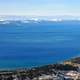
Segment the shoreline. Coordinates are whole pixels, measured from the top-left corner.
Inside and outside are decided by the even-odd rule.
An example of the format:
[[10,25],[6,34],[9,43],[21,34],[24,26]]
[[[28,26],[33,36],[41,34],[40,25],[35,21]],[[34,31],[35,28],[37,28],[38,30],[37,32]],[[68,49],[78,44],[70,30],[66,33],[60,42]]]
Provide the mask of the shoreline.
[[44,64],[41,65],[28,67],[27,66],[23,67],[18,67],[14,68],[16,67],[12,68],[14,67],[10,68],[0,68],[0,71],[8,71],[6,70],[10,71],[17,70],[25,69],[29,69],[27,70],[31,69],[44,66],[49,65],[59,64],[63,64],[65,61],[69,61],[73,59],[80,57],[78,56],[74,57],[72,57],[68,59],[66,59],[62,61],[59,62],[59,61],[55,63],[46,64],[42,65]]
[[75,57],[71,57],[71,58],[59,61],[48,64],[42,64],[40,65],[27,67],[28,66],[22,67],[13,67],[9,68],[11,67],[7,68],[0,68],[0,71],[7,71],[8,70],[10,71],[13,70],[11,71],[15,70],[28,69],[37,68],[35,67],[40,67],[48,65],[58,64],[62,64],[66,61],[68,61],[76,58],[80,56],[73,56]]
[[29,67],[23,67],[11,68],[2,68],[1,67],[0,72],[4,71],[8,72],[6,71],[11,71],[24,70],[29,70],[38,68],[46,66],[55,65],[62,64],[62,66],[65,62],[73,60],[77,58],[80,58],[78,55],[77,57],[73,57],[69,59],[66,59],[66,60],[55,63],[51,64],[53,63],[49,64],[46,64],[37,66]]
[[[75,65],[71,64],[68,63],[73,61],[72,60],[72,59],[64,61],[67,63],[62,62],[64,63],[61,63],[51,64],[40,66],[39,66],[31,68],[22,68],[12,69],[14,70],[10,69],[0,70],[0,80],[4,79],[9,80],[40,80],[36,78],[38,78],[42,77],[42,80],[47,80],[43,78],[45,77],[45,78],[49,77],[52,79],[46,79],[49,80],[54,79],[55,80],[53,77],[57,76],[56,77],[57,80],[59,76],[59,78],[61,78],[58,80],[63,80],[62,79],[62,77],[60,77],[61,74],[65,79],[67,77],[65,75],[70,72],[72,71],[73,72],[77,74],[78,75],[79,74],[80,76],[80,72],[78,71],[80,66],[75,66],[76,64],[75,62]],[[74,60],[78,58],[80,59],[80,57],[76,57],[75,59],[74,57]]]

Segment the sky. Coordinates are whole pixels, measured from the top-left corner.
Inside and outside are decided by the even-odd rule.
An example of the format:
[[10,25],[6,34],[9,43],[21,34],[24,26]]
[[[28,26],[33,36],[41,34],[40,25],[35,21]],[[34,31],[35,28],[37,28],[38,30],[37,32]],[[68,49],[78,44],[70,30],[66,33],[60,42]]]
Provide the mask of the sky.
[[31,15],[38,16],[60,16],[69,15],[76,16],[80,16],[80,0],[0,0],[0,15],[22,15],[33,16]]

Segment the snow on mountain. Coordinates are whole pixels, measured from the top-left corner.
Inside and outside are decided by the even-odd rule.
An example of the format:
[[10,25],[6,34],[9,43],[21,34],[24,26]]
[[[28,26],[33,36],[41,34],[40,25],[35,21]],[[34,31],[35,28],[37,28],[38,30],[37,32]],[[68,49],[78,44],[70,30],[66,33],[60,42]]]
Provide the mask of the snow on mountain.
[[28,17],[22,16],[24,17],[20,16],[0,16],[0,24],[8,24],[17,22],[20,23],[33,23],[31,22],[36,23],[38,23],[44,21],[58,22],[65,21],[69,21],[67,20],[71,21],[69,20],[73,21],[72,20],[76,21],[74,20],[79,21],[80,21],[80,18],[76,18],[72,17],[73,18],[68,18],[54,17]]

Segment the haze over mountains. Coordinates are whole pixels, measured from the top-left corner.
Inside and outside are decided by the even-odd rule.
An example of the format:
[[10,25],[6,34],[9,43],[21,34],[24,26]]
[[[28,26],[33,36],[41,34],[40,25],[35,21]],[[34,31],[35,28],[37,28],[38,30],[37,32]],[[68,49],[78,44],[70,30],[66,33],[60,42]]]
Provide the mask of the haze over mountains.
[[12,21],[10,20],[14,21],[23,20],[21,21],[26,20],[40,21],[44,20],[47,21],[57,21],[70,20],[76,20],[80,21],[80,17],[78,16],[68,16],[70,15],[62,16],[22,16],[8,15],[0,15],[0,21],[6,21],[7,20]]
[[80,17],[68,16],[10,16],[6,15],[8,16],[4,15],[2,16],[0,16],[0,24],[6,24],[15,23],[19,25],[23,23],[25,24],[30,23],[39,23],[44,22],[42,23],[47,22],[56,22],[69,21],[73,21],[77,22],[75,21],[80,22]]

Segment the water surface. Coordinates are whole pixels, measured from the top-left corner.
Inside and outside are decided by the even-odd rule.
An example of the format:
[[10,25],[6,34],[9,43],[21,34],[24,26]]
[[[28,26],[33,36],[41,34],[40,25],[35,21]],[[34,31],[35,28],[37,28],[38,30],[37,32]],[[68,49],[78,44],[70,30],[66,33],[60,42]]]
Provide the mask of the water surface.
[[44,22],[36,23],[32,22],[30,23],[25,23],[15,22],[8,24],[0,24],[0,68],[11,68],[28,67],[37,66],[42,65],[56,63],[62,61],[63,61],[72,57],[80,55],[80,22],[72,22],[64,21],[62,22]]

